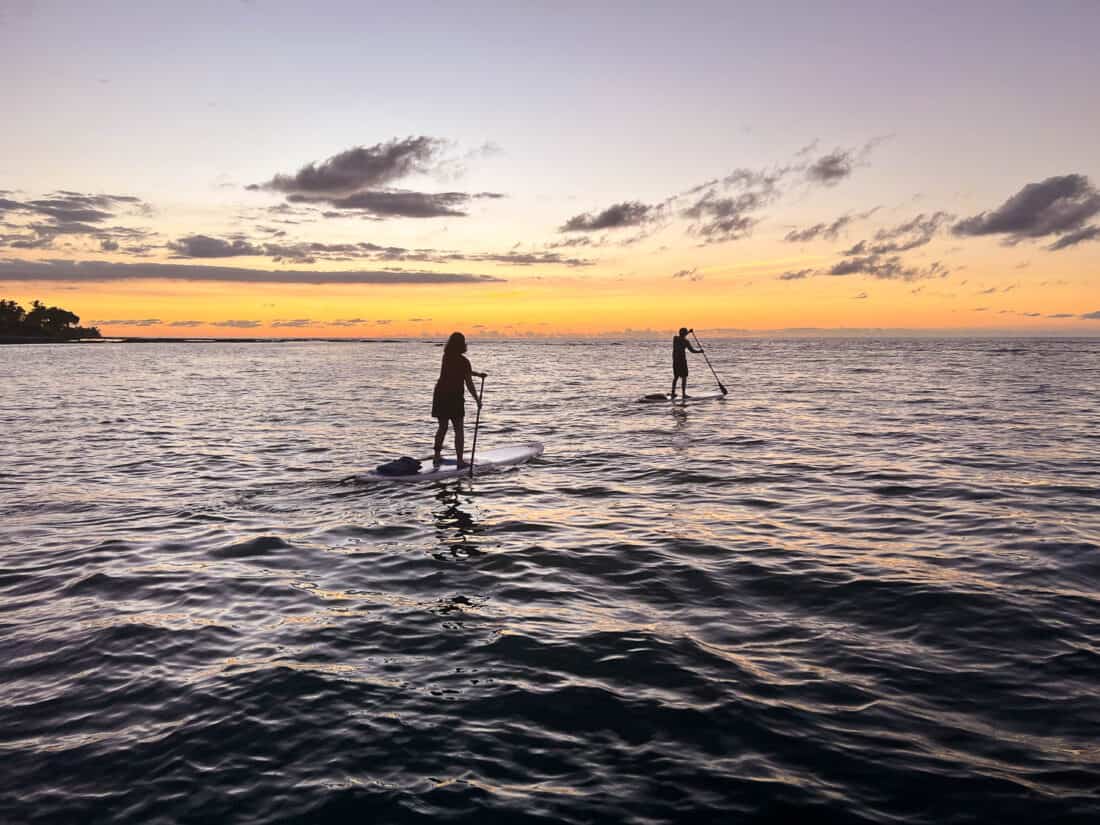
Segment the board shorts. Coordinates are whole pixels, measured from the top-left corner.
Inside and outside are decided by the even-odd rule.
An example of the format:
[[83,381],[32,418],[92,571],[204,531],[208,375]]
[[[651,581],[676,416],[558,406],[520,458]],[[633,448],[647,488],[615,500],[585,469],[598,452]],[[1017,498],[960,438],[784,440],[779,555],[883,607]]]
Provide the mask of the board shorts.
[[674,363],[673,367],[674,377],[677,378],[683,377],[684,378],[688,377],[689,371],[686,363]]
[[432,417],[445,420],[460,420],[464,418],[464,391],[452,392],[440,391],[437,387],[433,394]]

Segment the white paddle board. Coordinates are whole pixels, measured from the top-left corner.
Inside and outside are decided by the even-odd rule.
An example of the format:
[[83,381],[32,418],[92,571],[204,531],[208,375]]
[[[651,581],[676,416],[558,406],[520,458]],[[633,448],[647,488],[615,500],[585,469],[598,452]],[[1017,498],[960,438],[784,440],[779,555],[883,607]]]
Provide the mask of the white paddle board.
[[[638,400],[642,402],[667,402],[682,403],[686,400],[679,395],[673,398],[666,394],[658,394],[646,395]],[[705,392],[697,394],[693,393],[689,394],[686,401],[697,401],[722,399],[727,397],[720,392]]]
[[[478,451],[475,458],[473,475],[477,476],[505,468],[525,463],[531,459],[542,454],[544,447],[541,443],[533,442],[526,444]],[[454,458],[448,458],[436,467],[430,459],[423,461],[419,472],[405,475],[386,475],[373,470],[354,476],[359,481],[376,480],[399,481],[431,481],[470,476],[470,467],[458,468]]]

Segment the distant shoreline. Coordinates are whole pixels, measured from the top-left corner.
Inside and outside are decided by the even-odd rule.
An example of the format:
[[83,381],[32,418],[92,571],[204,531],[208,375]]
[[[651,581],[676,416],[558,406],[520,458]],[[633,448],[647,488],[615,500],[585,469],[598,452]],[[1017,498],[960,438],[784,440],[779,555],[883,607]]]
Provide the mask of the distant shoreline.
[[[71,339],[40,337],[0,336],[0,345],[88,345],[133,344],[204,344],[208,343],[257,344],[292,343],[406,343],[443,344],[443,335],[438,339],[419,337],[401,338],[289,337],[193,337],[189,338],[173,337],[108,336],[96,339],[80,338]],[[788,340],[1033,340],[1100,340],[1100,334],[1004,333],[975,332],[971,333],[921,333],[884,331],[880,332],[795,333],[779,331],[735,336],[710,336],[713,341]],[[487,343],[557,343],[618,345],[630,343],[662,343],[665,338],[607,338],[578,336],[555,338],[476,338],[472,340]]]

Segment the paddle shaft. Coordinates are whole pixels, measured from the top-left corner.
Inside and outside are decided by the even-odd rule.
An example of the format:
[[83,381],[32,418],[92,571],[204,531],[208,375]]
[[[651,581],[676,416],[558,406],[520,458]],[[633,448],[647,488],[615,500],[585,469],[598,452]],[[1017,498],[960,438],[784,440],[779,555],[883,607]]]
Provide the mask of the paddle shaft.
[[715,378],[719,388],[723,395],[727,395],[728,391],[722,383],[707,356],[705,350],[699,341],[697,334],[692,329],[691,333],[695,340],[696,344],[702,352],[702,353],[707,364]]
[[471,450],[470,467],[470,477],[473,477],[474,471],[474,463],[480,419],[481,408],[483,403],[485,376],[482,376],[477,400],[478,402],[477,411],[475,419],[475,428]]

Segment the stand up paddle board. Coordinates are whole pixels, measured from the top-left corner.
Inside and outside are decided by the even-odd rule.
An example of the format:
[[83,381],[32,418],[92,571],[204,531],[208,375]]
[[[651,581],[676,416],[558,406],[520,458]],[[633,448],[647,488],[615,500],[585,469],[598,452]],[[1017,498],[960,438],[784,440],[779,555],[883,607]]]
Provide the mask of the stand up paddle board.
[[[683,403],[685,400],[680,396],[673,398],[666,394],[657,393],[644,396],[638,400],[642,402],[666,402]],[[697,401],[722,399],[727,396],[719,392],[705,392],[697,394],[689,394],[686,401]]]
[[[475,458],[473,475],[478,476],[491,472],[524,463],[542,454],[544,447],[541,443],[533,442],[528,444],[497,448],[478,452]],[[355,475],[355,479],[361,481],[431,481],[470,476],[470,467],[458,468],[454,458],[445,459],[437,466],[429,459],[423,461],[419,470],[414,473],[394,475],[380,473],[374,470]]]

